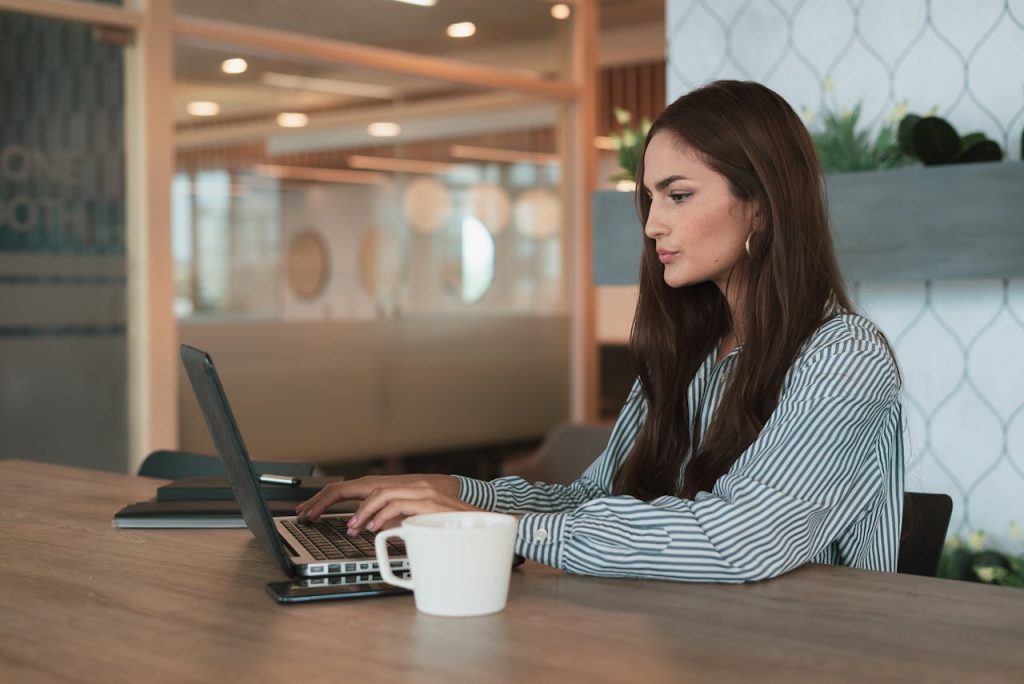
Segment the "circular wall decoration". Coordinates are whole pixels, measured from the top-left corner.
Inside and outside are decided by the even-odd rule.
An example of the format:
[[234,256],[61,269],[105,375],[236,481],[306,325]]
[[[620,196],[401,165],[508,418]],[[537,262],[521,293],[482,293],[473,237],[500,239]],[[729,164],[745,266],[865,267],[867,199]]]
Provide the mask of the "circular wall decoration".
[[298,233],[289,241],[286,258],[287,284],[293,294],[300,299],[307,300],[316,298],[323,292],[329,279],[329,251],[326,243],[319,232],[311,228],[305,228]]
[[480,220],[493,235],[498,235],[504,230],[508,223],[511,215],[511,204],[508,194],[504,188],[492,183],[479,183],[469,188],[467,196],[467,210],[470,215]]
[[403,211],[406,219],[412,228],[416,231],[423,234],[432,234],[439,230],[447,221],[452,209],[451,195],[443,183],[433,178],[427,177],[421,177],[412,181],[407,187],[403,195],[402,202]]
[[544,239],[560,234],[562,229],[561,201],[558,195],[550,189],[541,187],[534,187],[522,193],[516,201],[514,209],[515,223],[518,230],[523,234],[533,239]]
[[448,293],[468,305],[479,301],[488,291],[493,283],[495,271],[495,246],[492,234],[478,218],[471,216],[463,218],[457,239],[448,242],[446,252],[441,261],[441,281],[444,288]]

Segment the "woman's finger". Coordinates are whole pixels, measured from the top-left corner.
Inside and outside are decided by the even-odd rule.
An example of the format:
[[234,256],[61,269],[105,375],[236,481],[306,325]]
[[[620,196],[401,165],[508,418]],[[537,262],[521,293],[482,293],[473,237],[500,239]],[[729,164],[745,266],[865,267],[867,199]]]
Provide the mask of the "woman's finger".
[[394,498],[387,502],[377,513],[374,517],[366,522],[366,529],[373,531],[379,531],[386,528],[408,516],[429,513],[453,511],[475,511],[479,509],[463,501],[434,491],[431,496],[411,499]]
[[403,499],[393,499],[387,502],[365,526],[369,531],[378,531],[385,528],[390,522],[399,521],[407,517],[428,513],[454,510],[431,497],[429,498]]
[[300,520],[317,520],[321,514],[337,502],[354,498],[358,490],[358,485],[353,486],[355,482],[337,482],[326,486],[296,509]]
[[436,493],[429,487],[404,486],[406,487],[381,487],[377,489],[364,499],[353,516],[348,520],[348,526],[350,533],[357,533],[364,529],[373,529],[367,527],[365,523],[375,517],[378,512],[391,501],[397,499],[424,499],[432,496]]

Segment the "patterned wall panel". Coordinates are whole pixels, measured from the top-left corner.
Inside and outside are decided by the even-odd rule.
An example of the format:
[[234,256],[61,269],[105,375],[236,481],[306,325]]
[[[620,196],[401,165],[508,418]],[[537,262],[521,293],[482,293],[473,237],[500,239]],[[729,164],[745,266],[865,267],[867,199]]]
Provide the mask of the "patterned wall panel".
[[25,458],[116,470],[126,468],[125,249],[123,108],[123,48],[99,42],[91,26],[0,11],[0,436],[0,457]]
[[934,108],[962,132],[979,130],[1001,144],[1012,158],[1019,158],[1024,120],[1024,0],[778,0],[667,0],[666,16],[669,99],[715,77],[759,80],[779,92],[799,111],[816,111],[826,104],[845,109],[862,102],[862,122],[876,126],[904,100],[911,111],[926,112]]
[[[937,111],[963,132],[980,130],[1001,144],[1011,159],[1019,159],[1024,110],[1024,0],[899,0],[667,0],[668,100],[715,78],[754,79],[774,88],[805,116],[825,106],[844,110],[862,102],[862,122],[876,127],[904,100],[911,112]],[[983,529],[1002,546],[1019,546],[1019,541],[1007,539],[1009,521],[1024,522],[1024,280],[1014,279],[853,284],[858,305],[881,326],[894,345],[904,375],[909,490],[946,492],[955,499],[951,535]]]

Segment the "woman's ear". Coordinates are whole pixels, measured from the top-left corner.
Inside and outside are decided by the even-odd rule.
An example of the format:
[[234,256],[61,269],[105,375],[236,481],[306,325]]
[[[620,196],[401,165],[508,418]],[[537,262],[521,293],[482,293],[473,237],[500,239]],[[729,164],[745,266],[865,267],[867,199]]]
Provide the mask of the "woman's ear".
[[765,216],[763,208],[759,204],[755,204],[751,223],[752,229],[756,232],[764,229],[765,225]]

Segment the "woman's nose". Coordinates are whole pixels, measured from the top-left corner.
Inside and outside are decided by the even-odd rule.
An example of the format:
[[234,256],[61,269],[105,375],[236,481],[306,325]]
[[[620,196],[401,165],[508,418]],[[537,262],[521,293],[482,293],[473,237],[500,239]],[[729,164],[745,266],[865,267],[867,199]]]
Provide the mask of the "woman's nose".
[[663,224],[652,208],[648,215],[644,228],[644,232],[647,237],[653,239],[665,234],[667,232]]

